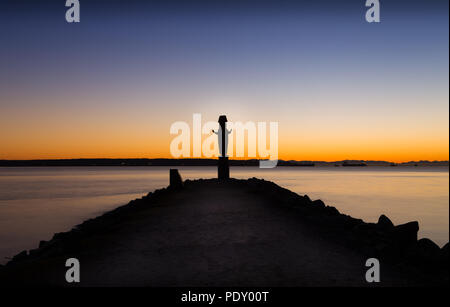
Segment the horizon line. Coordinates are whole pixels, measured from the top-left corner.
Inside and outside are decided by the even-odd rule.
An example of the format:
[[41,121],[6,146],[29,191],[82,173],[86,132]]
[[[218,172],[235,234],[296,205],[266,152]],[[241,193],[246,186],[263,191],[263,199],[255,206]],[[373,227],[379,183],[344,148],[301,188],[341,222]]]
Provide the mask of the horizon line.
[[[169,158],[165,157],[151,158],[145,158],[141,157],[139,158],[50,158],[18,159],[0,159],[0,161],[6,162],[21,161],[19,162],[36,161],[58,161],[83,160],[216,160],[218,157],[212,158],[206,158],[202,157],[194,158]],[[382,162],[399,164],[406,163],[414,163],[427,162],[432,163],[441,162],[445,162],[449,163],[450,161],[449,159],[445,160],[415,160],[401,161],[397,162],[386,160],[355,159],[328,160],[315,160],[277,159],[277,161],[294,162],[311,162],[332,163],[349,161],[370,162]],[[230,161],[249,161],[270,160],[268,159],[260,159],[256,158],[248,159],[244,159],[234,158],[230,157]]]

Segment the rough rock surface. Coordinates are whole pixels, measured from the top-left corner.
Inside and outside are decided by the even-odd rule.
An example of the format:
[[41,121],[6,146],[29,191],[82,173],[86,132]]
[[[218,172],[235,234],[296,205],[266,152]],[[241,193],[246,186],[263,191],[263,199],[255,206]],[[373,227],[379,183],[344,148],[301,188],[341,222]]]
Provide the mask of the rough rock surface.
[[[387,217],[382,216],[377,224],[364,222],[346,215],[318,200],[311,201],[309,197],[299,195],[270,182],[253,178],[248,180],[206,180],[186,181],[180,189],[160,189],[94,219],[86,221],[69,232],[55,234],[51,241],[40,241],[38,249],[18,254],[5,266],[0,268],[0,285],[51,285],[74,286],[65,282],[65,259],[73,257],[79,259],[81,266],[81,282],[77,286],[112,286],[307,286],[448,285],[448,245],[440,250],[429,240],[417,240],[418,223],[413,222],[393,227]],[[380,284],[368,284],[365,280],[365,261],[372,257],[380,258],[382,279]]]

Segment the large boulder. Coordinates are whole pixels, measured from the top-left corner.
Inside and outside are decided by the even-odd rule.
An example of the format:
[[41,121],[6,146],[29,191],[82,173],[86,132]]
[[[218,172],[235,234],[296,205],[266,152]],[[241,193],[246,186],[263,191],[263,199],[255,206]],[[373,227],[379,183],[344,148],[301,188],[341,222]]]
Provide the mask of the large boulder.
[[181,188],[183,185],[182,179],[178,171],[178,169],[170,169],[170,188],[175,189]]
[[309,203],[313,203],[312,202],[309,196],[305,194],[303,197],[306,203],[311,204]]
[[296,200],[298,205],[302,206],[306,206],[311,204],[311,201],[307,195],[303,196],[298,196]]
[[399,247],[404,248],[408,247],[413,246],[416,244],[417,240],[417,236],[419,228],[419,225],[417,221],[413,221],[408,223],[395,226],[393,230],[393,238],[395,242]]
[[394,228],[394,224],[392,222],[388,217],[383,214],[379,217],[377,225],[382,228],[388,230],[390,230]]
[[334,208],[336,207],[330,206],[326,206],[325,209],[325,213],[328,215],[332,216],[336,216],[340,214],[338,210],[338,209]]
[[325,208],[325,205],[323,201],[319,199],[315,200],[312,203],[312,205],[316,207],[317,208],[321,208],[321,209]]
[[419,257],[424,260],[429,260],[433,261],[438,259],[440,255],[440,250],[439,246],[429,239],[425,238],[423,238],[417,241],[417,252]]

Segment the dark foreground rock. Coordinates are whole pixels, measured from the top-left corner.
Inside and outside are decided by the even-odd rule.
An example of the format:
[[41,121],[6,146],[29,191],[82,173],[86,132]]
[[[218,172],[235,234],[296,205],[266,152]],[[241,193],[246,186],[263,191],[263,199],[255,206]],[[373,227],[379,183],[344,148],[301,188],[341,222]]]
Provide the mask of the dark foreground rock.
[[178,171],[177,169],[170,169],[170,183],[169,188],[173,189],[177,189],[182,188],[183,184],[181,176]]
[[378,223],[379,227],[381,227],[387,230],[389,230],[393,229],[394,225],[390,219],[383,214],[379,217]]
[[49,285],[74,286],[65,282],[65,261],[69,258],[79,258],[81,267],[81,286],[101,285],[152,286],[374,286],[365,282],[365,263],[368,258],[380,259],[382,279],[379,285],[395,286],[422,285],[448,285],[448,243],[442,250],[429,239],[417,240],[418,222],[413,222],[395,226],[384,214],[377,223],[368,223],[341,213],[334,207],[325,205],[321,200],[312,201],[307,195],[301,196],[270,182],[254,178],[247,180],[198,180],[181,183],[176,173],[171,188],[157,190],[94,219],[88,220],[68,232],[55,234],[50,241],[40,241],[39,248],[18,254],[5,266],[0,268],[0,286],[27,285]]
[[444,245],[441,250],[441,254],[442,260],[448,260],[449,258],[449,243],[448,243]]

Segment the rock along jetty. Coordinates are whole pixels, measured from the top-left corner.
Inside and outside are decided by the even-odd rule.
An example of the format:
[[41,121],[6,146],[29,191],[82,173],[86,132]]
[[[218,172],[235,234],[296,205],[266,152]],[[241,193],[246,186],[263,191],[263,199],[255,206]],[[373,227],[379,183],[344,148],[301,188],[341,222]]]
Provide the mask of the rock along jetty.
[[[391,286],[448,285],[448,244],[441,249],[429,239],[417,239],[418,223],[414,222],[396,226],[383,214],[377,223],[368,223],[341,213],[334,207],[325,205],[321,200],[311,200],[307,195],[301,196],[268,181],[254,178],[246,180],[231,179],[224,181],[213,179],[181,182],[174,170],[172,186],[157,190],[94,219],[88,220],[68,232],[55,234],[49,242],[41,241],[37,249],[20,252],[6,266],[0,267],[0,286],[31,285],[48,285],[73,286],[65,281],[65,260],[76,257],[80,262],[81,281],[77,286],[369,286],[380,285]],[[380,259],[381,283],[366,283],[365,274],[368,269],[364,264],[368,258]]]

